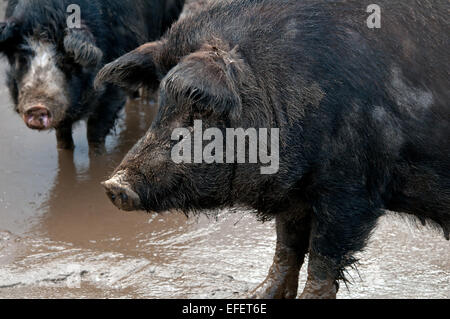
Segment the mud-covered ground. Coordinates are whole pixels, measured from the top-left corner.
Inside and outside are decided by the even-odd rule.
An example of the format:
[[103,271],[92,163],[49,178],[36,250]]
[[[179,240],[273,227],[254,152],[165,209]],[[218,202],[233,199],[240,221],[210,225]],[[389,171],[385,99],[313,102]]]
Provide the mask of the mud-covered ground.
[[[114,133],[107,140],[108,155],[90,158],[85,137],[85,124],[79,124],[75,130],[75,153],[57,151],[54,133],[38,133],[27,129],[20,118],[13,112],[4,81],[5,61],[1,60],[0,67],[0,298],[230,298],[242,296],[263,281],[270,266],[275,244],[274,223],[261,224],[250,214],[221,212],[216,219],[201,218],[188,220],[183,214],[152,215],[144,213],[122,213],[110,204],[98,182],[104,180],[134,143],[147,129],[156,109],[153,103],[134,102],[129,104],[123,113]],[[441,234],[421,228],[396,216],[382,219],[366,251],[360,255],[359,272],[349,271],[354,283],[347,289],[343,285],[338,298],[450,298],[450,245]],[[302,269],[300,287],[304,286],[306,269]]]

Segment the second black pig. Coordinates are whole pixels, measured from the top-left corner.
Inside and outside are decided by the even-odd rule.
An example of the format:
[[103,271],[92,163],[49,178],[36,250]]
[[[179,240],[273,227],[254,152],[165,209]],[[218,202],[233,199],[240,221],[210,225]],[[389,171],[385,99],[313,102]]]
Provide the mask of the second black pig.
[[96,73],[105,64],[146,42],[158,39],[177,18],[183,7],[184,0],[142,0],[132,1],[110,0],[11,0],[8,4],[5,22],[0,24],[0,50],[8,59],[10,67],[8,74],[8,85],[16,110],[29,128],[37,130],[55,129],[59,148],[71,150],[74,146],[72,136],[72,125],[81,119],[87,119],[89,145],[102,148],[106,136],[112,128],[118,112],[125,104],[125,93],[112,86],[108,86],[101,92],[96,92],[92,86]]

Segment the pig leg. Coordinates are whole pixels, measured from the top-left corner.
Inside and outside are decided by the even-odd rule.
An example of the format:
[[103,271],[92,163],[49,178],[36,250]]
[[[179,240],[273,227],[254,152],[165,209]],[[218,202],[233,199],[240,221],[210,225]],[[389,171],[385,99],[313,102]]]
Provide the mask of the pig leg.
[[292,299],[296,298],[298,290],[299,271],[302,265],[309,246],[310,222],[310,217],[308,216],[300,220],[294,221],[287,219],[282,216],[277,216],[276,221],[277,239],[276,250],[274,260],[267,277],[263,283],[249,296],[254,299]]
[[106,137],[110,132],[114,126],[118,113],[123,107],[126,101],[125,94],[116,88],[114,90],[110,85],[97,103],[98,103],[94,113],[89,117],[87,125],[87,136],[91,152],[96,153],[103,153],[105,149],[105,141]]
[[58,149],[67,150],[73,150],[74,148],[74,143],[72,135],[72,123],[66,123],[57,128],[56,131],[57,145]]
[[335,299],[339,286],[339,280],[346,280],[344,276],[344,270],[356,262],[354,254],[363,249],[371,232],[375,226],[381,211],[373,208],[373,202],[368,198],[358,197],[363,192],[355,194],[343,194],[336,196],[336,200],[331,199],[327,193],[327,199],[315,207],[314,214],[312,218],[309,254],[308,277],[305,289],[299,298],[306,299]]
[[309,256],[308,273],[308,277],[305,288],[301,294],[300,299],[335,299],[339,288],[338,275],[331,269],[327,268],[326,258],[319,255],[311,254]]

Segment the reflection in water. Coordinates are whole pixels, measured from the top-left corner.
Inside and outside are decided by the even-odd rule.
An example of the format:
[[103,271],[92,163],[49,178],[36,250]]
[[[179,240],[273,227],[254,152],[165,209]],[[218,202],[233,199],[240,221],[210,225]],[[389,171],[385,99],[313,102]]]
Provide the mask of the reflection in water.
[[[56,241],[70,242],[85,247],[98,247],[98,242],[106,242],[112,238],[127,238],[130,245],[135,235],[136,228],[131,231],[126,226],[135,223],[139,225],[146,224],[149,218],[146,214],[125,214],[120,212],[109,203],[100,182],[105,180],[119,163],[126,153],[145,132],[150,125],[156,110],[156,104],[146,104],[133,101],[127,105],[126,109],[113,135],[109,137],[107,142],[109,151],[107,154],[89,156],[87,144],[83,139],[85,134],[80,134],[80,144],[82,144],[75,153],[64,151],[58,151],[58,173],[48,199],[43,206],[47,212],[40,221],[41,232]],[[112,244],[117,248],[117,240]]]

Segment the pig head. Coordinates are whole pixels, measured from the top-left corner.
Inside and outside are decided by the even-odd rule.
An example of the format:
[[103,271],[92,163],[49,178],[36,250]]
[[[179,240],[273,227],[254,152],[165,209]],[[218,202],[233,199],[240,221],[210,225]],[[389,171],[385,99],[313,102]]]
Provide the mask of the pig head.
[[[172,209],[177,209],[187,212],[229,206],[233,200],[232,185],[235,172],[235,164],[199,163],[175,163],[171,157],[171,150],[179,140],[174,140],[173,131],[178,128],[185,128],[189,131],[193,130],[195,120],[202,119],[204,128],[212,127],[222,129],[238,125],[242,107],[241,96],[239,92],[242,81],[252,82],[244,73],[245,66],[240,58],[236,48],[232,49],[226,47],[220,48],[214,45],[206,44],[198,48],[180,60],[168,61],[164,52],[166,44],[162,41],[145,45],[107,65],[99,73],[96,80],[97,87],[106,82],[125,87],[154,86],[160,83],[159,101],[160,107],[158,115],[149,131],[128,154],[109,180],[103,183],[108,196],[117,207],[125,211],[142,210],[161,212]],[[189,145],[192,150],[195,145]]]

